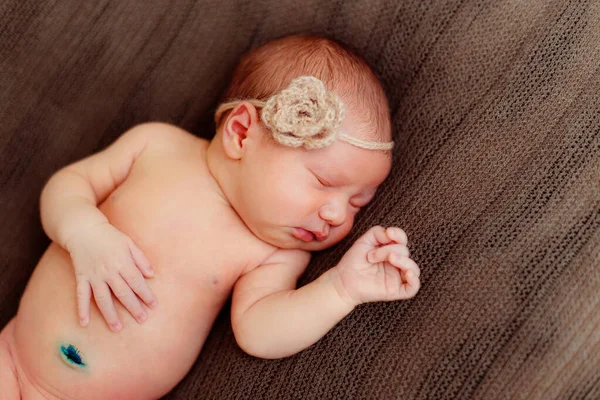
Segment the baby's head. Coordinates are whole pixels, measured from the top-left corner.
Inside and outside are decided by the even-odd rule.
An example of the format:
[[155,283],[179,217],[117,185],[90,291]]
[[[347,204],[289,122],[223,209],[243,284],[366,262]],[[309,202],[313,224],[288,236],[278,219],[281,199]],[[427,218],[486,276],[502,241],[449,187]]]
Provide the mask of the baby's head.
[[312,251],[327,248],[338,242],[350,232],[355,216],[373,197],[378,187],[388,175],[391,167],[391,124],[386,96],[376,76],[363,59],[339,43],[321,36],[295,35],[272,41],[249,52],[242,59],[215,115],[217,130],[207,156],[208,165],[228,201],[251,231],[262,240],[280,248],[299,248]]

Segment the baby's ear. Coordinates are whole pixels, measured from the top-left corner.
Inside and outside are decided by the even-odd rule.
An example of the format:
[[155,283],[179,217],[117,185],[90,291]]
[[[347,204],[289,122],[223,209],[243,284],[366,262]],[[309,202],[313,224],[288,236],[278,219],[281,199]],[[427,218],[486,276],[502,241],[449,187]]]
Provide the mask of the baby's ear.
[[247,139],[252,136],[257,130],[259,124],[258,115],[256,108],[251,102],[243,101],[234,107],[227,117],[223,127],[223,133],[222,138],[224,151],[229,157],[235,160],[241,159],[247,147]]

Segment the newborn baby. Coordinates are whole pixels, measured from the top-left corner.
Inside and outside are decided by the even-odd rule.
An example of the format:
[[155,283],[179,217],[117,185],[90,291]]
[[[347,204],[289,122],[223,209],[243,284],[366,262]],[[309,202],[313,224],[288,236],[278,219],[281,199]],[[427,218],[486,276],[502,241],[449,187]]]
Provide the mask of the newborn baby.
[[210,143],[168,123],[145,123],[131,128],[105,150],[60,169],[47,183],[41,194],[41,221],[44,229],[53,242],[42,256],[26,288],[17,313],[0,334],[0,387],[2,399],[157,399],[171,390],[190,370],[220,309],[232,294],[231,322],[237,343],[249,355],[269,359],[290,356],[314,344],[360,303],[406,299],[415,295],[420,287],[419,268],[409,257],[406,234],[398,227],[373,227],[361,236],[336,265],[305,287],[296,289],[297,280],[309,262],[311,252],[335,245],[350,232],[357,212],[369,202],[391,169],[391,125],[384,91],[365,61],[335,41],[316,36],[291,36],[268,43],[244,55],[216,113],[216,134]]

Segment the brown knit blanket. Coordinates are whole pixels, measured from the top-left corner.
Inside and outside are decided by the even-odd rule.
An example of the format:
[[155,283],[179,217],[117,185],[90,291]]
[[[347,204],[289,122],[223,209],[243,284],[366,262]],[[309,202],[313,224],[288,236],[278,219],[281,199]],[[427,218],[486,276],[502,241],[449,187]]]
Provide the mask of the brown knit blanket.
[[353,234],[333,249],[317,254],[299,284],[306,284],[334,265],[358,235],[374,224],[401,226],[408,234],[412,256],[422,269],[422,290],[410,301],[361,305],[315,345],[291,358],[269,361],[252,358],[236,347],[226,307],[222,312],[194,368],[166,399],[600,399],[600,2],[596,0],[367,0],[345,1],[249,0],[201,2],[192,0],[154,1],[2,0],[0,8],[0,328],[16,313],[18,302],[33,268],[49,243],[39,222],[39,196],[46,179],[60,167],[101,149],[134,124],[154,120],[173,123],[204,137],[211,137],[211,113],[236,61],[248,48],[284,34],[303,32],[326,33],[355,47],[380,73],[391,103],[397,145],[392,173],[371,205],[360,213]]

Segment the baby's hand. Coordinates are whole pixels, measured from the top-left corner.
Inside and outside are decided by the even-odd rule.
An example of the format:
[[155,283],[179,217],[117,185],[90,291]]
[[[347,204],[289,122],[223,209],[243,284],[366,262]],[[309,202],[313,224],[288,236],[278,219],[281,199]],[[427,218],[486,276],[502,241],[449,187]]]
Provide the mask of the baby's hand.
[[147,313],[136,294],[148,305],[152,307],[156,305],[156,300],[144,278],[149,278],[153,276],[153,272],[148,261],[142,252],[129,237],[107,222],[90,228],[68,240],[65,246],[69,252],[74,266],[77,284],[77,296],[78,312],[81,326],[86,326],[89,321],[91,292],[92,290],[96,302],[110,329],[116,332],[120,330],[122,326],[115,309],[111,295],[111,290],[123,305],[140,324],[147,319]]
[[384,228],[380,226],[374,226],[358,239],[342,258],[335,269],[343,287],[343,293],[339,293],[348,302],[354,305],[368,302],[402,300],[413,297],[418,291],[420,287],[420,270],[416,263],[411,259],[407,245],[407,234],[399,228],[394,227]]

